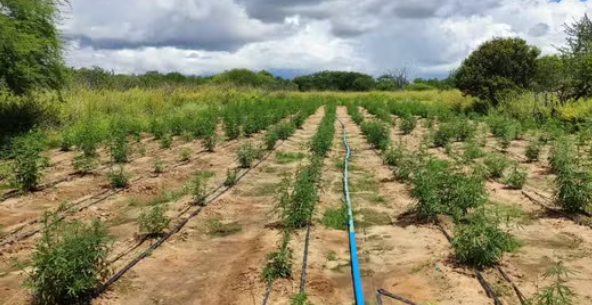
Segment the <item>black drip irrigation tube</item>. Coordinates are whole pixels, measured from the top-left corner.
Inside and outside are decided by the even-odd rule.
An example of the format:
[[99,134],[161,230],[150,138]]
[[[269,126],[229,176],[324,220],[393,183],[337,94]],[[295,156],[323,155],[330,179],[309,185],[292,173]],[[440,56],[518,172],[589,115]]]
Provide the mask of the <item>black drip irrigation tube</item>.
[[308,223],[305,238],[305,245],[303,255],[303,259],[301,275],[300,288],[300,292],[301,294],[305,292],[307,264],[308,260],[309,247],[310,243],[310,232],[312,217],[312,212],[311,214],[311,218]]
[[[151,254],[153,250],[157,249],[173,235],[180,231],[190,220],[200,214],[200,212],[212,202],[220,197],[231,189],[253,169],[257,167],[269,157],[275,149],[266,154],[262,159],[237,177],[235,184],[227,187],[223,191],[206,201],[204,205],[199,207],[179,223],[172,229],[134,259],[123,267],[108,280],[94,291],[92,295],[93,298],[97,298],[102,294],[114,283],[138,263],[143,259]],[[279,147],[283,142],[278,145]]]
[[[584,225],[589,227],[592,228],[592,225],[590,224],[585,223],[578,220],[572,215],[569,214],[559,209],[551,207],[543,203],[535,198],[534,197],[523,190],[520,192],[525,196],[532,202],[537,205],[551,212],[555,213],[571,220],[576,223],[580,225]],[[592,217],[592,214],[589,213],[585,211],[582,211],[581,214],[588,217]],[[544,198],[541,194],[536,194],[538,195]]]
[[383,305],[383,301],[382,297],[385,296],[399,301],[405,304],[412,305],[422,305],[420,304],[412,301],[403,297],[394,294],[387,291],[383,289],[378,289],[377,291],[376,289],[376,294],[377,304],[379,305]]

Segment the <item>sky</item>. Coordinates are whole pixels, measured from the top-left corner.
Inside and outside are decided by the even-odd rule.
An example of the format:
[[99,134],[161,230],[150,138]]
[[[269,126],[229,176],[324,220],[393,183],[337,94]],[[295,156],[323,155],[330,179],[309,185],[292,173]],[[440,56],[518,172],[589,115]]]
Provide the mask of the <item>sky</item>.
[[70,0],[70,5],[64,8],[64,18],[59,27],[68,41],[67,64],[76,67],[88,67],[97,66],[120,73],[141,73],[154,70],[196,75],[207,75],[234,68],[264,69],[283,76],[294,76],[324,70],[358,71],[377,76],[389,70],[404,67],[410,69],[412,76],[431,77],[444,77],[483,42],[494,37],[520,37],[541,49],[543,54],[555,53],[557,47],[564,44],[563,24],[580,18],[586,13],[592,16],[592,1],[568,0],[302,0]]

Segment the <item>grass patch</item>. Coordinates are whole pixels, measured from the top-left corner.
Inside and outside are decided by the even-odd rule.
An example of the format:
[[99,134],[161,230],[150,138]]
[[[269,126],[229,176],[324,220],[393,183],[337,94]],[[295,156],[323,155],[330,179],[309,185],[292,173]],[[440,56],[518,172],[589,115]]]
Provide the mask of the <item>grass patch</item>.
[[363,208],[358,210],[355,214],[357,217],[356,225],[360,228],[366,228],[372,226],[391,225],[392,221],[389,215],[385,213],[376,211],[372,209]]
[[349,188],[351,193],[362,192],[371,192],[376,193],[379,191],[379,187],[378,183],[374,178],[374,176],[370,173],[365,173],[360,177],[355,177],[352,180],[351,178]]
[[495,202],[490,202],[492,206],[485,210],[488,216],[498,216],[511,222],[521,225],[525,225],[533,223],[534,219],[531,214],[528,213],[518,206],[501,203]]
[[158,205],[169,202],[173,202],[179,200],[183,195],[187,194],[186,189],[181,189],[177,190],[169,191],[165,192],[161,192],[157,197],[144,201],[134,198],[129,201],[128,206],[133,207],[155,206]]
[[224,223],[219,219],[211,219],[207,221],[207,231],[210,236],[221,237],[225,237],[239,232],[242,230],[242,226],[236,222]]
[[276,161],[281,164],[286,164],[302,160],[306,157],[306,154],[298,152],[298,153],[277,152],[276,151],[275,157]]
[[339,230],[344,230],[344,231],[348,229],[348,225],[347,223],[348,219],[347,206],[343,203],[342,206],[338,208],[330,209],[326,210],[322,218],[322,222],[325,227],[334,229]]
[[257,197],[274,195],[277,191],[278,185],[277,183],[261,183],[249,190],[245,191],[242,195],[250,197]]

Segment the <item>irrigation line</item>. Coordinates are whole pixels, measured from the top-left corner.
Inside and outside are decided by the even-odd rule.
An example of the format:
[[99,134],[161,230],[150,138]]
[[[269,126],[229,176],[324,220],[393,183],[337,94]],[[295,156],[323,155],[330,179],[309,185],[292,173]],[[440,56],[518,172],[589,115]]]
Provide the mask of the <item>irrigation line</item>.
[[420,304],[412,301],[400,296],[394,294],[383,289],[377,289],[376,292],[377,304],[379,305],[383,305],[383,303],[382,296],[386,296],[390,298],[394,299],[406,304],[411,305],[422,305]]
[[301,294],[305,292],[306,275],[308,274],[306,272],[307,268],[308,256],[310,240],[310,230],[312,218],[312,213],[307,226],[307,230],[305,238],[305,244],[303,256],[302,271],[301,271],[300,292]]
[[[569,214],[559,209],[551,207],[543,203],[529,194],[523,190],[520,192],[525,196],[532,202],[535,204],[540,206],[549,211],[557,214],[569,219],[573,221],[574,223],[592,228],[592,224],[589,224],[585,222],[579,220],[572,215]],[[587,214],[585,213],[581,213],[585,215]]]
[[351,200],[348,185],[348,167],[351,154],[351,149],[347,142],[347,135],[344,124],[338,119],[342,126],[343,143],[346,149],[346,155],[344,160],[343,175],[343,183],[345,200],[347,204],[348,210],[349,241],[351,262],[353,283],[354,292],[357,305],[364,305],[365,303],[358,258],[356,241],[354,223]]
[[269,299],[270,293],[271,293],[271,289],[273,281],[268,281],[266,288],[266,290],[263,297],[262,304],[262,305],[266,305]]
[[122,277],[126,273],[143,259],[151,254],[153,250],[157,249],[173,235],[178,232],[193,218],[200,214],[201,211],[211,203],[223,195],[231,189],[253,169],[257,167],[269,157],[282,143],[282,141],[276,148],[268,153],[259,161],[250,168],[249,168],[243,173],[238,176],[234,185],[226,187],[226,188],[205,202],[203,206],[200,206],[194,211],[179,223],[170,231],[153,244],[147,249],[126,265],[116,273],[108,280],[94,291],[93,298],[97,298],[109,288],[114,283]]

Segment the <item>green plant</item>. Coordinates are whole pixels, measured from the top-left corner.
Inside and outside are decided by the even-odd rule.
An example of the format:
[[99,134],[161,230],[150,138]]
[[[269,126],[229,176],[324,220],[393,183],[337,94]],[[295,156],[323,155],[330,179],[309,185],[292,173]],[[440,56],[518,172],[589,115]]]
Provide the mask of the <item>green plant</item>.
[[181,149],[180,154],[180,161],[185,162],[190,160],[191,150],[189,148],[185,147]]
[[236,222],[227,223],[223,223],[218,219],[211,219],[207,221],[208,234],[214,236],[223,237],[231,235],[239,232],[243,229],[240,224]]
[[472,160],[483,157],[485,154],[483,151],[476,142],[476,141],[471,140],[473,141],[470,141],[466,142],[464,153],[464,158],[467,160]]
[[207,151],[212,152],[214,151],[217,141],[217,135],[216,137],[215,133],[210,133],[203,136],[202,142]]
[[284,233],[281,245],[278,250],[272,252],[267,255],[267,263],[262,272],[262,277],[266,282],[271,282],[278,278],[287,278],[291,276],[292,262],[292,252],[288,245],[290,237],[288,233]]
[[528,175],[525,169],[514,166],[513,170],[509,173],[504,182],[506,184],[511,188],[514,189],[522,189],[526,181],[527,175]]
[[552,267],[546,270],[546,271],[543,275],[544,279],[552,279],[552,283],[548,286],[543,288],[527,301],[527,305],[571,305],[575,304],[573,298],[575,294],[571,287],[567,286],[567,278],[576,272],[564,266],[560,260]]
[[109,271],[107,259],[110,251],[109,244],[109,239],[106,228],[98,221],[93,221],[90,225],[79,222],[66,222],[57,219],[57,215],[46,215],[42,220],[43,226],[40,238],[35,247],[35,251],[32,257],[32,268],[25,283],[28,288],[32,291],[35,304],[43,305],[66,304],[79,304],[89,299],[91,292],[107,278]]
[[171,134],[167,133],[160,138],[160,148],[164,149],[168,149],[171,147],[173,139]]
[[390,143],[390,129],[389,125],[382,123],[378,121],[371,121],[362,123],[361,128],[363,132],[366,136],[366,139],[371,143],[374,148],[381,150],[386,150]]
[[193,204],[201,206],[205,206],[207,195],[207,178],[203,174],[199,173],[194,175],[190,182],[189,188],[189,192],[192,196],[193,200]]
[[276,126],[271,126],[265,135],[264,143],[265,143],[266,150],[270,151],[274,149],[276,143],[279,139],[279,134]]
[[94,169],[98,166],[98,159],[95,157],[83,155],[75,156],[72,161],[72,165],[75,171],[79,174],[85,175],[88,174],[92,173]]
[[260,157],[261,151],[253,146],[250,142],[249,143],[243,144],[239,149],[237,153],[237,158],[239,162],[240,167],[244,168],[248,168],[252,166],[253,161],[259,157]]
[[567,169],[574,164],[577,160],[572,147],[571,142],[566,138],[564,137],[557,140],[552,147],[548,158],[551,169],[554,173],[558,174]]
[[416,127],[417,123],[417,119],[413,116],[409,116],[403,117],[401,122],[399,125],[399,127],[404,134],[410,134]]
[[495,153],[488,156],[483,160],[484,164],[487,168],[487,177],[494,179],[501,178],[505,170],[510,164],[510,163],[504,155],[497,153]]
[[555,198],[556,204],[562,207],[566,211],[572,213],[576,213],[589,210],[592,204],[592,174],[585,169],[578,168],[572,164],[559,171],[555,180],[556,190]]
[[341,207],[332,209],[327,209],[323,215],[322,222],[325,227],[334,229],[339,230],[347,230],[348,226],[348,215],[347,206],[344,204],[342,204]]
[[230,187],[236,184],[237,180],[238,169],[228,169],[226,178],[224,182],[224,186]]
[[127,174],[125,173],[124,168],[123,166],[119,166],[117,170],[116,170],[112,168],[108,174],[108,178],[110,182],[110,186],[113,188],[126,188],[129,184],[129,178]]
[[22,191],[32,191],[37,187],[41,174],[41,169],[44,165],[44,159],[41,155],[41,153],[44,149],[44,135],[38,131],[30,131],[27,135],[15,138],[12,144],[12,153],[14,157],[14,161],[12,164],[12,182]]
[[126,163],[128,159],[128,151],[129,151],[127,138],[126,133],[120,130],[112,132],[109,142],[109,149],[111,156],[112,161],[116,163]]
[[540,146],[539,142],[535,140],[531,140],[526,147],[525,154],[526,157],[529,162],[539,161],[540,151]]
[[286,152],[276,152],[275,157],[278,161],[278,163],[280,163],[284,164],[293,162],[301,160],[305,158],[306,154],[298,152],[294,153]]
[[475,212],[467,223],[458,223],[455,228],[455,235],[452,242],[456,259],[461,263],[469,265],[478,268],[482,268],[491,266],[496,264],[504,252],[513,251],[519,247],[519,243],[513,238],[509,232],[503,231],[499,228],[499,218],[487,216],[481,208]]
[[153,160],[153,173],[156,174],[160,174],[164,172],[163,163],[163,162],[161,159],[157,158]]
[[308,301],[308,297],[306,293],[304,292],[293,295],[293,296],[290,297],[290,305],[311,305],[313,304]]
[[138,219],[139,229],[140,234],[142,234],[148,237],[157,237],[163,234],[164,230],[165,230],[170,226],[171,219],[164,214],[166,209],[166,205],[161,204],[152,206],[149,210],[142,213]]

